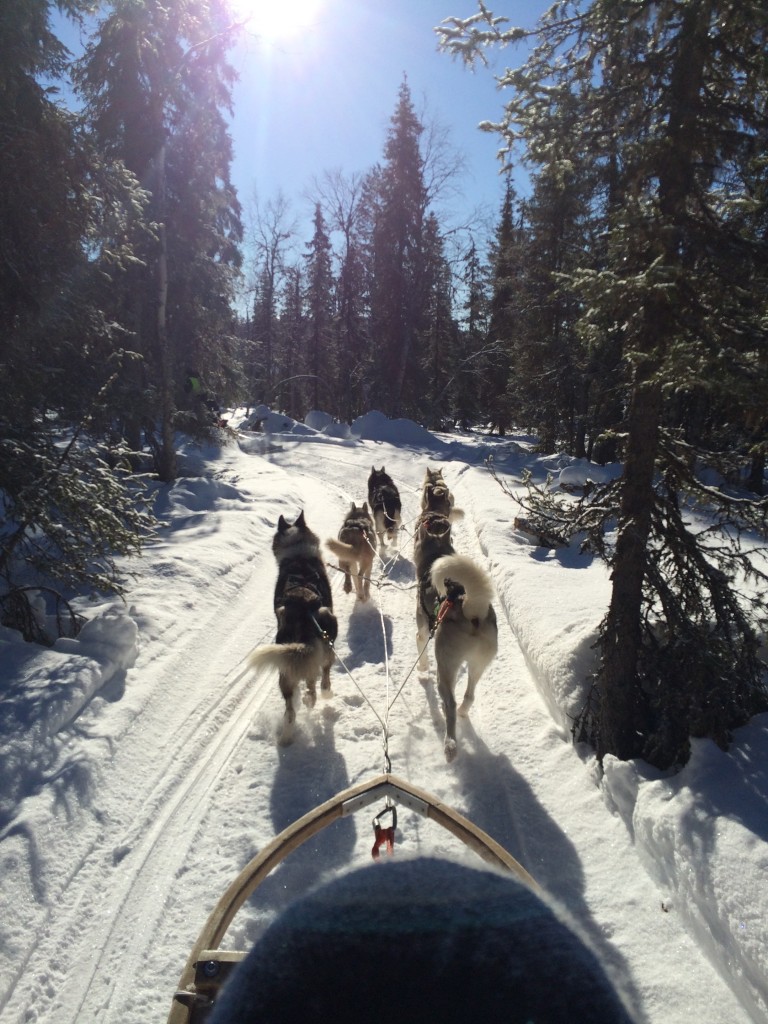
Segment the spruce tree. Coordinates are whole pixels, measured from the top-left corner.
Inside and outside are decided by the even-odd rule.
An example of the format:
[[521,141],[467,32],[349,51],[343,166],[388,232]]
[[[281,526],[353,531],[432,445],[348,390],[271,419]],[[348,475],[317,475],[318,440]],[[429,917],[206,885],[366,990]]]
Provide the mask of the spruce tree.
[[367,410],[367,384],[370,378],[370,353],[368,343],[368,305],[369,277],[363,235],[362,178],[355,176],[346,179],[337,172],[327,174],[321,189],[322,200],[329,226],[341,236],[341,249],[338,255],[339,269],[335,284],[335,345],[338,361],[337,375],[338,417],[350,422]]
[[306,371],[310,376],[305,392],[308,397],[309,409],[320,409],[321,386],[324,399],[332,400],[335,393],[336,355],[333,349],[334,292],[330,242],[321,206],[318,202],[315,206],[313,222],[314,231],[305,256],[306,274],[307,361]]
[[143,363],[142,379],[133,381],[139,407],[145,409],[147,435],[155,440],[156,467],[162,480],[175,477],[174,418],[184,379],[190,369],[216,384],[222,361],[217,342],[232,335],[233,325],[229,302],[234,290],[234,274],[239,264],[240,208],[228,175],[233,151],[223,114],[230,108],[230,88],[235,76],[225,56],[233,37],[224,0],[167,5],[154,0],[117,0],[109,14],[101,21],[80,62],[77,80],[98,143],[109,156],[124,162],[151,196],[151,215],[156,226],[154,237],[140,249],[144,261],[137,265],[129,288],[119,297],[115,316],[129,328]]
[[[577,327],[583,340],[621,338],[621,371],[626,382],[626,413],[622,422],[624,472],[618,487],[592,497],[605,522],[616,512],[616,546],[606,552],[612,571],[612,597],[599,639],[600,662],[590,703],[578,720],[578,735],[594,744],[599,755],[642,756],[661,766],[681,763],[688,755],[688,736],[709,736],[726,745],[731,729],[768,704],[757,638],[764,622],[764,572],[740,545],[740,532],[747,528],[766,538],[765,504],[733,499],[726,488],[706,487],[696,469],[712,457],[680,434],[679,396],[705,397],[712,412],[745,405],[746,385],[765,356],[764,301],[754,289],[765,285],[766,238],[755,230],[766,200],[752,187],[768,140],[764,109],[768,72],[764,57],[768,34],[768,11],[756,0],[736,4],[723,0],[596,0],[590,4],[554,4],[537,27],[539,41],[525,65],[504,75],[510,94],[500,128],[511,150],[522,144],[529,160],[595,183],[595,217],[605,240],[604,261],[595,267],[588,258],[567,271],[563,282],[582,309]],[[473,19],[453,19],[443,33],[443,43],[470,61],[487,45],[511,43],[525,36],[520,30],[504,30],[483,5]],[[721,461],[747,457],[736,431],[721,431]],[[715,526],[697,531],[688,519],[698,505]]]
[[287,252],[295,233],[295,226],[288,201],[281,192],[263,206],[257,204],[254,228],[250,244],[255,250],[255,291],[253,303],[252,338],[245,374],[253,400],[270,405],[276,401],[279,382],[291,374],[284,372],[285,359],[278,332],[280,290],[285,282]]
[[[51,5],[43,0],[21,4],[3,4],[0,12],[0,134],[3,140],[0,186],[0,382],[5,397],[0,412],[0,606],[3,624],[19,629],[26,639],[51,642],[59,632],[77,632],[78,620],[66,602],[81,590],[119,591],[123,583],[114,555],[136,551],[151,521],[138,504],[128,462],[111,435],[111,408],[125,364],[121,330],[104,312],[107,298],[136,257],[126,240],[143,231],[143,196],[126,169],[103,159],[77,117],[52,100],[51,83],[64,78],[67,53],[51,31]],[[73,1],[67,8],[72,15],[86,8]],[[51,630],[43,616],[46,611],[55,625]]]
[[489,299],[488,282],[488,268],[481,260],[475,240],[471,237],[463,259],[463,272],[461,276],[461,286],[464,297],[462,305],[460,348],[455,368],[456,380],[455,388],[456,396],[454,409],[457,422],[464,431],[481,420],[480,390],[483,386],[485,346],[488,328]]
[[490,312],[486,358],[485,386],[481,393],[481,403],[490,428],[497,430],[500,436],[504,436],[515,419],[520,420],[511,404],[508,391],[513,371],[513,355],[516,333],[519,329],[519,279],[520,263],[514,221],[515,192],[509,180],[506,187],[499,221],[490,254],[491,274]]
[[424,289],[425,293],[424,326],[419,336],[419,347],[422,354],[424,385],[422,420],[429,426],[444,430],[453,420],[452,411],[456,403],[456,370],[459,358],[459,343],[458,328],[452,313],[452,273],[444,252],[444,246],[436,214],[429,212],[425,221],[424,238]]
[[371,339],[383,411],[394,416],[409,414],[418,417],[423,378],[421,357],[418,348],[419,333],[424,324],[424,226],[427,204],[424,168],[419,142],[423,127],[415,113],[408,84],[403,81],[385,147],[385,163],[370,180],[368,191],[371,223]]

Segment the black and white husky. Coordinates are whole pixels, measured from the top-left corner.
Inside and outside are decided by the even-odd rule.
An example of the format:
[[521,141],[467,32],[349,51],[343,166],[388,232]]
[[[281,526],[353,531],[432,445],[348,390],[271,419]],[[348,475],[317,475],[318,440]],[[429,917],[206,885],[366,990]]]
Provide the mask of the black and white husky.
[[279,685],[286,705],[280,743],[286,745],[292,741],[295,718],[294,692],[303,680],[306,684],[305,704],[311,708],[316,703],[316,680],[321,675],[321,694],[330,696],[330,669],[335,657],[333,646],[339,628],[334,615],[331,588],[321,555],[319,538],[306,526],[303,510],[291,526],[281,514],[272,547],[279,568],[274,597],[277,632],[274,643],[260,646],[250,656],[249,663],[257,672],[275,668],[279,674]]
[[430,634],[434,629],[434,650],[437,669],[438,691],[443,704],[446,723],[444,746],[446,759],[451,762],[457,754],[456,731],[457,709],[455,691],[458,674],[463,664],[467,666],[467,687],[458,713],[466,717],[474,700],[476,684],[497,653],[497,623],[492,603],[493,589],[488,574],[469,558],[456,553],[452,545],[450,521],[447,516],[432,512],[424,514],[419,522],[414,545],[414,558],[418,583],[417,630],[418,669],[425,672],[428,667],[427,647]]
[[391,477],[386,473],[384,465],[379,471],[373,465],[368,480],[368,503],[374,518],[376,532],[379,540],[379,544],[382,551],[388,546],[396,546],[401,522],[401,501],[399,491]]

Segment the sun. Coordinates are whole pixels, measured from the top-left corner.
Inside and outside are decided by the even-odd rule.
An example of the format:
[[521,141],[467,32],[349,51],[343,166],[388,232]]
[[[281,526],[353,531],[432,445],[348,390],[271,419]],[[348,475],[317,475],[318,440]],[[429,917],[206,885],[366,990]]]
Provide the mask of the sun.
[[233,0],[233,4],[238,7],[247,22],[248,30],[265,43],[276,42],[294,37],[311,28],[319,16],[324,0],[257,0]]

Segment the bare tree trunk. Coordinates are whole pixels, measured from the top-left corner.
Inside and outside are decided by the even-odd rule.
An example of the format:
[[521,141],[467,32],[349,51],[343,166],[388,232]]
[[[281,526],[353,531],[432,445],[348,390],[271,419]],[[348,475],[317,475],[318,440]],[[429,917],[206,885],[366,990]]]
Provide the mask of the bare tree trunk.
[[[643,754],[650,706],[641,686],[643,589],[655,496],[654,477],[662,409],[662,387],[656,376],[676,335],[674,287],[665,293],[655,289],[646,294],[643,321],[635,344],[639,357],[628,413],[627,444],[618,539],[613,564],[613,592],[601,639],[602,665],[600,675],[601,689],[596,741],[599,759],[609,752],[624,760]],[[656,228],[656,250],[671,280],[683,269],[686,208],[694,181],[694,166],[698,135],[697,115],[704,74],[706,37],[710,20],[710,0],[689,4],[677,32],[675,60],[669,77],[667,145],[658,160],[658,195],[661,218]]]
[[168,284],[167,241],[165,214],[165,157],[166,147],[164,142],[158,154],[158,203],[160,215],[158,228],[159,246],[157,265],[157,320],[156,325],[161,394],[160,402],[161,433],[159,449],[156,456],[158,477],[164,482],[172,482],[177,477],[177,465],[173,425],[174,409],[172,360],[168,341],[166,320]]
[[642,599],[654,495],[653,487],[661,406],[661,391],[658,384],[647,382],[650,374],[645,372],[645,381],[636,381],[628,414],[628,443],[626,451],[621,511],[612,578],[612,596],[602,636],[601,699],[599,723],[596,738],[598,758],[609,752],[622,759],[640,756],[645,742],[646,710],[637,679],[638,662],[642,640],[641,623]]

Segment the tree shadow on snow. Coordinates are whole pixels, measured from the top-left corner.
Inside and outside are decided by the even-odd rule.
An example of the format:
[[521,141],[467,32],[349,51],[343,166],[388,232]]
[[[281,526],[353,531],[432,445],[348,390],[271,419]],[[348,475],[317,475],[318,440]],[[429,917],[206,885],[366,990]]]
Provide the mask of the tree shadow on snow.
[[643,1005],[632,979],[626,960],[605,938],[584,899],[584,876],[578,853],[569,838],[541,805],[528,783],[513,767],[506,755],[492,753],[476,733],[469,719],[459,719],[457,733],[460,751],[454,766],[467,799],[465,815],[498,842],[525,867],[542,888],[567,909],[582,930],[613,978],[620,979],[622,989],[637,1011]]

